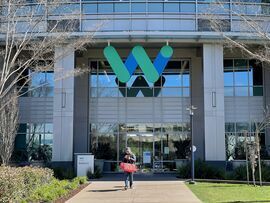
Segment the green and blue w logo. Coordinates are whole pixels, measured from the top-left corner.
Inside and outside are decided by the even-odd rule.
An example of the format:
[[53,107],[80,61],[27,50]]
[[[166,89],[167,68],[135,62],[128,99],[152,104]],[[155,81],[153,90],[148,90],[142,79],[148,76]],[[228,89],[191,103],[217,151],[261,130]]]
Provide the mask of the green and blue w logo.
[[142,46],[136,46],[134,47],[124,63],[117,52],[113,46],[107,46],[104,50],[104,55],[117,77],[120,82],[124,83],[128,82],[138,65],[141,68],[145,76],[148,81],[153,83],[157,81],[164,70],[168,62],[173,54],[173,50],[170,46],[166,45],[167,46],[163,46],[155,59],[153,63],[148,56],[146,52]]

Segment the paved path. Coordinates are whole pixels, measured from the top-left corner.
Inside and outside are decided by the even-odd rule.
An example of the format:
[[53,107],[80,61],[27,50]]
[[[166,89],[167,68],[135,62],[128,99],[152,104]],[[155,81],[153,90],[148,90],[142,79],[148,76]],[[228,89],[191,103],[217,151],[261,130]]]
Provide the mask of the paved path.
[[123,187],[123,181],[110,181],[102,180],[100,181],[95,181],[93,182],[79,193],[69,200],[68,203],[199,203],[200,201],[188,188],[183,181],[176,180],[166,181],[138,181],[134,183],[135,188],[125,191]]

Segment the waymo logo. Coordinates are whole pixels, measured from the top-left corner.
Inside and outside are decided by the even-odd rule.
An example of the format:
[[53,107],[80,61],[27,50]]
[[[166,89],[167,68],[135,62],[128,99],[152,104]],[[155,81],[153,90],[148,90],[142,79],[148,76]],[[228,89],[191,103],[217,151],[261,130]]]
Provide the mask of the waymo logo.
[[143,47],[138,45],[134,47],[124,63],[123,62],[116,50],[113,46],[107,46],[104,50],[104,55],[117,77],[120,82],[124,83],[128,82],[138,65],[141,68],[145,76],[148,81],[153,83],[157,81],[164,70],[168,62],[173,54],[173,49],[167,45],[162,47],[160,51],[152,64],[152,61],[151,61]]

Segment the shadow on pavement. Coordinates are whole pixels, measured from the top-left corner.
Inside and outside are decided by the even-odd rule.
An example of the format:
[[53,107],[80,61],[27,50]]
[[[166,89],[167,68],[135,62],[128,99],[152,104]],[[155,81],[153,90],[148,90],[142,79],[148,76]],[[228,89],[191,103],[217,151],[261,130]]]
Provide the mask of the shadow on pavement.
[[[176,174],[175,173],[165,174],[144,173],[143,173],[135,173],[134,176],[134,181],[176,181],[181,179],[176,178]],[[93,180],[94,181],[123,181],[124,179],[124,174],[122,173],[114,173],[108,174],[104,173],[102,178]]]
[[124,189],[104,189],[106,190],[102,189],[104,190],[89,190],[86,192],[112,192],[121,191]]

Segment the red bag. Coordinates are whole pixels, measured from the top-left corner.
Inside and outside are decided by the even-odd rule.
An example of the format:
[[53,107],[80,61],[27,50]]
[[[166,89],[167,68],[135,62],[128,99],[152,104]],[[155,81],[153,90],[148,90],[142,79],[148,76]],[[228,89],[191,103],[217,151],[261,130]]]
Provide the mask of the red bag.
[[125,172],[133,172],[137,171],[137,168],[135,164],[131,164],[122,162],[120,164],[120,168]]

